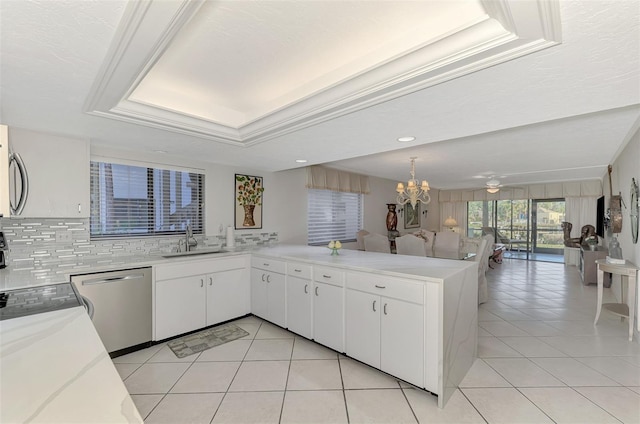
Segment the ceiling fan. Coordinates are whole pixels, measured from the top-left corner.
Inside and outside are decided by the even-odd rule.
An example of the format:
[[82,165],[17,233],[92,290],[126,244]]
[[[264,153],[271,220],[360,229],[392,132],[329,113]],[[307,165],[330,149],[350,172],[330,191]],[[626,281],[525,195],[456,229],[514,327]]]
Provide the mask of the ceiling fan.
[[494,194],[498,192],[503,185],[501,183],[495,176],[490,176],[489,179],[485,184],[487,192]]

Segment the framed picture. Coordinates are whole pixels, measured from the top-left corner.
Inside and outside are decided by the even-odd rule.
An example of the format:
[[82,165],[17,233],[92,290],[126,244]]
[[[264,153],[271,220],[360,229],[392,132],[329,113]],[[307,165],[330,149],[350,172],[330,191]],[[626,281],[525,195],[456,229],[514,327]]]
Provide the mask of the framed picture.
[[235,174],[234,182],[235,198],[234,206],[235,225],[235,229],[261,229],[263,216],[262,211],[264,186],[262,177],[239,174]]
[[420,211],[420,207],[421,203],[419,201],[414,209],[410,203],[404,204],[404,225],[405,229],[414,228],[420,228],[420,218],[421,214]]

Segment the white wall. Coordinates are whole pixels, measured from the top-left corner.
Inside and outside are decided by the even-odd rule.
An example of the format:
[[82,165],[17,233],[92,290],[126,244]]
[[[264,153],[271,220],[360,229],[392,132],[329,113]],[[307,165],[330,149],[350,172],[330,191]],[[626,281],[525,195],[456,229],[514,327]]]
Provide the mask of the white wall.
[[[640,130],[636,130],[634,135],[630,139],[628,143],[615,160],[612,166],[612,188],[614,194],[621,193],[623,201],[627,208],[623,204],[623,215],[622,232],[616,235],[622,249],[623,257],[637,265],[640,265],[640,242],[633,245],[630,230],[630,219],[629,215],[630,209],[630,193],[631,179],[635,178],[637,182],[640,178]],[[617,299],[621,299],[619,276],[613,280],[612,289]],[[608,205],[610,194],[606,188],[608,188],[608,176],[605,176],[603,184],[606,195],[605,204]],[[635,311],[639,311],[638,306]]]

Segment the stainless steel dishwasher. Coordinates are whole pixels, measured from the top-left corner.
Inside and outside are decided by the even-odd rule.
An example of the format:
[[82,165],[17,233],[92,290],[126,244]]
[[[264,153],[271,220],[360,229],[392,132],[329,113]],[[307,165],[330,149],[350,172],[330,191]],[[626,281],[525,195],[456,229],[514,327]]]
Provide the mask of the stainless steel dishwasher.
[[76,275],[70,277],[80,294],[90,300],[94,307],[93,323],[107,351],[114,352],[151,341],[152,337],[152,277],[151,268],[138,268],[111,272]]

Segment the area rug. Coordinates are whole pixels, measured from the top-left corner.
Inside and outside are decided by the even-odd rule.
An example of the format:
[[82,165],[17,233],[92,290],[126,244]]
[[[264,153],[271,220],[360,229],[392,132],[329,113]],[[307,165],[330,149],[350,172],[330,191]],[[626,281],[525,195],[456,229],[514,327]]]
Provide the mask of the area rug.
[[182,358],[243,337],[250,334],[241,328],[233,324],[227,324],[222,326],[201,331],[172,341],[167,344],[178,358]]

